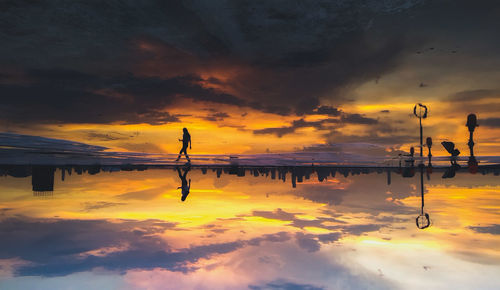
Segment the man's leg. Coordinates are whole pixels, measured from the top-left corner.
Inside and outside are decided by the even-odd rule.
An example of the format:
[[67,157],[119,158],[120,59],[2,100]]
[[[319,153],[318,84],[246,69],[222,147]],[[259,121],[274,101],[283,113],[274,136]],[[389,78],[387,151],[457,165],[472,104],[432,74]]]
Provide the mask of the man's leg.
[[182,148],[179,153],[178,157],[177,157],[176,161],[179,161],[180,159],[184,148]]
[[187,145],[184,149],[183,147],[184,151],[184,153],[186,157],[186,158],[188,161],[189,163],[190,161],[190,159],[187,153]]

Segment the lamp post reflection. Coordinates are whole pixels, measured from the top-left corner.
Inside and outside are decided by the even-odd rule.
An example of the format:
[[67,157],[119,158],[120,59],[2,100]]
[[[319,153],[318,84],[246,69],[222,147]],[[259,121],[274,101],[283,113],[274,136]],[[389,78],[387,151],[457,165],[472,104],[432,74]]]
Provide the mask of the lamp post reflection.
[[426,143],[428,150],[428,165],[426,171],[428,181],[430,178],[430,174],[432,174],[432,165],[431,161],[432,155],[431,151],[432,143],[432,139],[431,137],[427,137],[426,139]]
[[[430,225],[430,219],[429,214],[424,211],[424,180],[423,176],[424,172],[424,167],[420,165],[420,179],[421,199],[421,211],[419,215],[417,216],[416,220],[416,224],[419,229],[424,229],[429,227]],[[429,162],[430,164],[430,160],[429,158]]]

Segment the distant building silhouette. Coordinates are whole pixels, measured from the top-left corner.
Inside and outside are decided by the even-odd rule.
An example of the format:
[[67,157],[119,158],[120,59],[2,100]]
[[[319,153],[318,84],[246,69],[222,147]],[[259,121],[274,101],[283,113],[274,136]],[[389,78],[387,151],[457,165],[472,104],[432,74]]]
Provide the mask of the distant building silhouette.
[[35,195],[46,195],[49,193],[53,192],[54,188],[54,179],[55,167],[51,166],[33,166],[32,171],[32,190]]

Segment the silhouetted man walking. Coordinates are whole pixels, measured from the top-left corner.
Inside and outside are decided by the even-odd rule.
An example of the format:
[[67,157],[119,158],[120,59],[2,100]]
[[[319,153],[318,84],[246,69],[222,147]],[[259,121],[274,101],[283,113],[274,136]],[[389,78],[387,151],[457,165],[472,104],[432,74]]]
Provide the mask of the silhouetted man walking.
[[191,137],[187,129],[188,128],[183,128],[183,139],[180,139],[178,140],[183,142],[183,144],[182,148],[180,151],[177,159],[175,160],[178,161],[179,161],[181,157],[182,153],[184,153],[189,163],[190,161],[190,159],[187,153],[187,148],[189,144],[189,149],[191,149]]

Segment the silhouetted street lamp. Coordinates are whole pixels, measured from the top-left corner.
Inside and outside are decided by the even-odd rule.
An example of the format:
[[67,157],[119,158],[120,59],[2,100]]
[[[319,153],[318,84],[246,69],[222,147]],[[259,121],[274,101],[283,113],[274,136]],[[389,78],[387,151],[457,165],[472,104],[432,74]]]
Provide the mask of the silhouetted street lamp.
[[467,118],[467,121],[466,126],[468,127],[469,133],[469,137],[468,146],[470,150],[470,155],[468,163],[468,167],[470,172],[472,173],[476,173],[478,168],[478,163],[474,155],[473,146],[474,148],[473,134],[475,129],[478,125],[477,122],[477,118],[475,114],[469,114]]
[[473,151],[474,142],[473,141],[473,134],[475,129],[478,125],[477,122],[477,118],[475,114],[469,114],[467,118],[467,121],[466,125],[468,128],[470,134],[469,137],[468,145],[470,150],[470,155],[473,156],[474,156]]
[[[413,111],[415,116],[419,118],[420,132],[420,157],[424,156],[423,155],[423,139],[422,119],[425,119],[427,116],[428,110],[426,106],[420,103],[416,104]],[[417,106],[418,108],[418,113],[417,110]]]

